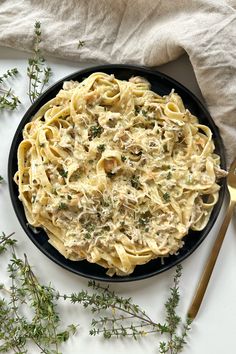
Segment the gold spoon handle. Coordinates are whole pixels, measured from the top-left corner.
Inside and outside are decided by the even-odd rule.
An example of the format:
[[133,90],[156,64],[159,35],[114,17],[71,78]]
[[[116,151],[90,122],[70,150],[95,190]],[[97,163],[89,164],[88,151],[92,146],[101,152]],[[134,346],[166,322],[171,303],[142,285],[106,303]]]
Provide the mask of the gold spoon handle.
[[227,230],[230,221],[234,210],[235,202],[231,201],[226,212],[225,217],[218,234],[206,264],[197,288],[193,299],[188,311],[188,317],[193,320],[196,316],[201,305],[209,281],[217,259],[220,250]]

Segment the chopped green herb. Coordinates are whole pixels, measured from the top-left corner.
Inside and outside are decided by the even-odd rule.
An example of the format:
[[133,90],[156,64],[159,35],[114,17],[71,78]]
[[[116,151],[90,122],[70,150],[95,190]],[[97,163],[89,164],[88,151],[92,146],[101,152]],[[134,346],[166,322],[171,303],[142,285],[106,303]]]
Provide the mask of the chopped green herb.
[[67,177],[68,173],[68,171],[63,170],[65,169],[61,169],[58,171],[61,176],[65,178]]
[[142,109],[138,106],[136,106],[135,109],[135,115],[138,115],[140,113],[140,109]]
[[133,175],[131,179],[131,183],[132,187],[133,187],[138,190],[139,189],[141,189],[141,184],[139,180],[139,176],[137,176]]
[[91,238],[91,234],[87,233],[84,235],[85,239],[90,239]]
[[122,162],[125,162],[127,158],[123,155],[121,157]]
[[170,194],[167,192],[163,194],[163,197],[166,202],[169,202],[170,200]]
[[85,224],[85,229],[89,232],[90,232],[94,231],[96,226],[94,225],[96,224],[91,223],[86,225]]
[[150,219],[152,216],[152,214],[148,211],[140,215],[138,222],[139,222],[140,226],[145,226],[149,223]]
[[144,117],[147,117],[147,111],[143,110],[141,112]]
[[61,202],[59,205],[58,210],[67,210],[68,209],[68,205],[65,203]]
[[167,178],[168,180],[171,179],[172,175],[173,174],[169,171],[167,175]]
[[100,137],[104,129],[98,124],[99,125],[91,126],[89,129],[88,134],[89,140],[91,140],[96,137]]
[[67,195],[68,200],[71,200],[72,198],[72,196],[71,195]]
[[107,207],[109,207],[110,203],[109,205],[109,202],[102,200],[101,202],[102,206]]
[[79,49],[84,46],[85,42],[86,41],[83,41],[79,40],[79,42],[77,46],[77,49]]
[[101,144],[97,146],[98,153],[99,151],[101,153],[105,151],[106,145],[105,144]]

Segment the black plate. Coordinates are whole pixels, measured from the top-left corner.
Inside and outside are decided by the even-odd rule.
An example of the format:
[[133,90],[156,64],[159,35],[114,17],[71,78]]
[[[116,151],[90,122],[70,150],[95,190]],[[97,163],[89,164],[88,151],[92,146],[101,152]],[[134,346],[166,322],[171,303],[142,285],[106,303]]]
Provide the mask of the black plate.
[[146,78],[151,84],[152,90],[161,95],[169,94],[173,88],[182,98],[186,108],[188,108],[192,114],[196,115],[201,123],[207,125],[212,131],[216,149],[216,153],[220,155],[222,168],[226,167],[225,160],[224,147],[218,129],[215,125],[209,113],[197,97],[181,84],[169,77],[157,71],[153,71],[142,67],[126,65],[106,65],[102,66],[98,66],[79,71],[64,78],[49,88],[29,109],[24,116],[18,127],[13,140],[9,156],[8,171],[10,194],[13,206],[17,216],[25,232],[37,247],[48,257],[56,263],[70,271],[85,277],[97,280],[114,282],[138,280],[153,276],[166,270],[181,262],[195,250],[205,238],[214,224],[218,215],[223,201],[225,190],[225,184],[222,180],[219,199],[213,210],[211,217],[207,225],[203,231],[199,232],[190,231],[187,237],[184,238],[185,243],[177,255],[166,257],[163,265],[160,259],[153,260],[146,264],[136,267],[134,272],[130,275],[122,277],[114,276],[112,278],[106,275],[106,269],[100,266],[84,261],[79,261],[75,262],[66,259],[53,247],[47,242],[48,238],[46,234],[41,228],[36,235],[28,226],[22,203],[18,200],[18,189],[13,180],[13,176],[17,170],[17,148],[22,139],[22,131],[26,123],[29,122],[42,105],[54,97],[62,87],[64,81],[73,80],[78,80],[80,81],[94,72],[104,72],[110,74],[114,74],[116,78],[127,80],[132,76],[141,76]]

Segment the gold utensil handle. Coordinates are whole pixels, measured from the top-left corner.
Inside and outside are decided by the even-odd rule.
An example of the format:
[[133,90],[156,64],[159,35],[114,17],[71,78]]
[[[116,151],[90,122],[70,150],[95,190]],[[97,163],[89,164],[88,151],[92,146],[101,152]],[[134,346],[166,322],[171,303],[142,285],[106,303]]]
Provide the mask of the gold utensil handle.
[[210,254],[204,270],[200,280],[197,287],[195,295],[190,306],[187,314],[189,318],[194,319],[197,314],[203,299],[209,281],[217,259],[220,250],[227,230],[230,221],[234,210],[235,202],[231,201],[228,207],[225,217],[218,234]]

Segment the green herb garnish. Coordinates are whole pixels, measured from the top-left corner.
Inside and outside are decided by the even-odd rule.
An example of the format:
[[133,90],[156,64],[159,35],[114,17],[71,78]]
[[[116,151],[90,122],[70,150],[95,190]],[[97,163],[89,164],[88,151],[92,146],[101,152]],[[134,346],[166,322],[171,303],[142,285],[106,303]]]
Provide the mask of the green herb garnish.
[[68,171],[63,170],[65,169],[61,169],[57,171],[59,172],[59,173],[63,178],[67,178],[68,172]]
[[13,94],[13,92],[11,88],[7,88],[6,86],[6,82],[9,78],[13,78],[14,77],[18,74],[18,70],[15,68],[9,70],[0,77],[0,110],[2,109],[13,110],[17,107],[20,102],[19,98]]
[[138,222],[140,226],[144,226],[143,227],[147,225],[149,222],[152,215],[151,214],[149,211],[146,212],[140,215]]
[[61,330],[61,320],[57,308],[57,304],[58,294],[50,284],[48,286],[41,284],[33,272],[25,254],[23,259],[17,257],[15,248],[17,241],[11,238],[13,234],[7,236],[3,233],[0,237],[0,254],[8,250],[11,254],[11,258],[7,269],[11,283],[10,288],[6,288],[4,284],[0,285],[1,296],[0,301],[0,317],[1,321],[0,334],[1,345],[0,346],[0,352],[5,353],[12,352],[20,354],[32,352],[28,350],[29,343],[34,343],[38,349],[38,352],[47,354],[51,353],[60,354],[59,348],[60,344],[68,340],[71,334],[76,332],[76,326],[72,324]]
[[79,49],[83,47],[85,43],[85,41],[83,41],[79,40],[79,42],[77,46],[77,49]]
[[100,137],[104,129],[98,124],[98,125],[91,126],[89,129],[88,134],[89,140],[91,140],[96,137]]
[[97,146],[98,153],[99,151],[101,153],[105,151],[106,145],[105,144],[101,144]]
[[[114,291],[110,290],[109,286],[105,287],[91,280],[87,285],[94,291],[90,293],[86,290],[82,290],[78,293],[62,294],[57,291],[50,285],[42,285],[33,272],[26,256],[22,259],[17,257],[15,250],[16,240],[12,239],[13,234],[7,236],[3,233],[0,237],[0,254],[7,250],[11,250],[11,257],[8,267],[9,278],[12,280],[10,289],[6,288],[4,284],[0,284],[0,291],[7,295],[0,298],[0,313],[1,323],[0,332],[1,344],[0,348],[2,352],[12,351],[19,354],[28,353],[28,345],[31,341],[36,345],[41,353],[47,354],[51,353],[60,354],[59,347],[62,342],[67,341],[71,334],[76,332],[76,325],[72,324],[59,331],[61,324],[59,313],[57,312],[58,300],[69,301],[73,304],[80,304],[86,309],[90,309],[95,317],[91,322],[90,336],[101,335],[106,339],[129,337],[135,339],[150,334],[156,334],[166,337],[159,344],[159,354],[178,354],[182,352],[191,323],[188,318],[183,322],[176,311],[180,299],[179,288],[179,279],[182,273],[182,265],[177,265],[173,285],[170,290],[170,295],[165,303],[166,315],[164,323],[160,323],[151,317],[138,305],[133,302],[131,298],[127,298],[116,295]],[[91,234],[87,233],[84,238],[90,238]],[[24,312],[32,314],[26,317]]]
[[93,232],[94,231],[96,227],[94,223],[89,223],[84,226],[87,231],[89,232]]
[[141,189],[141,184],[139,180],[139,176],[137,176],[133,175],[131,179],[131,183],[132,187],[133,187],[138,190],[139,189]]
[[35,99],[39,97],[43,91],[45,86],[49,81],[50,77],[52,74],[51,68],[45,65],[45,60],[42,54],[39,46],[41,41],[41,23],[38,21],[36,21],[34,27],[34,31],[33,50],[34,56],[28,59],[27,74],[29,78],[29,82],[28,95],[32,104],[35,100]]
[[187,318],[183,324],[176,312],[180,297],[179,292],[179,280],[182,270],[182,266],[178,264],[174,278],[174,284],[170,291],[170,295],[165,304],[166,316],[164,324],[158,323],[153,319],[138,305],[133,303],[131,298],[120,297],[110,290],[109,286],[105,287],[90,280],[89,285],[94,291],[93,295],[83,290],[79,293],[75,293],[68,296],[63,295],[65,300],[69,300],[73,303],[80,303],[86,308],[91,308],[92,313],[98,316],[92,320],[92,327],[90,331],[90,336],[101,335],[106,339],[114,337],[119,338],[130,337],[136,340],[148,334],[156,334],[165,336],[168,340],[159,342],[159,354],[180,354],[186,342],[187,333],[190,329],[191,320]]
[[170,194],[167,192],[163,194],[163,197],[166,202],[169,202],[170,200]]
[[141,112],[144,117],[147,117],[147,111],[143,110]]
[[173,174],[169,171],[167,174],[167,178],[168,180],[171,179],[172,175]]
[[144,226],[148,223],[148,219],[144,217],[140,217],[138,221],[141,226]]
[[61,202],[58,207],[58,210],[67,210],[68,209],[68,205],[66,203],[62,202]]

